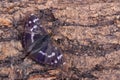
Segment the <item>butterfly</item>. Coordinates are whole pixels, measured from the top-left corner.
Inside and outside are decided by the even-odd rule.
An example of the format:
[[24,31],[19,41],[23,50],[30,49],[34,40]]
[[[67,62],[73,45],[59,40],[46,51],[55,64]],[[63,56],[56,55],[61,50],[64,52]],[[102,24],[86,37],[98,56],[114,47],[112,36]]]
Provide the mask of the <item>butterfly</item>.
[[25,49],[27,54],[29,54],[30,58],[31,58],[40,64],[48,65],[52,66],[56,66],[55,67],[60,65],[63,64],[63,56],[61,52],[60,48],[59,48],[55,45],[52,43],[51,36],[46,32],[44,28],[41,24],[39,19],[36,15],[32,14],[30,14],[30,16],[26,19],[24,27],[24,29],[22,37],[23,37],[22,40],[22,44],[24,48]]

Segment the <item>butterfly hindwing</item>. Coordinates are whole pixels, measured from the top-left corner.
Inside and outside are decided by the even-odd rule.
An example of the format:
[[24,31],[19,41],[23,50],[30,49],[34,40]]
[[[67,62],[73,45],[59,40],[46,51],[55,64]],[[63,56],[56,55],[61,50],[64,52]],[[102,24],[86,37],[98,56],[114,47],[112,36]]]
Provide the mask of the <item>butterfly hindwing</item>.
[[49,41],[48,46],[48,47],[46,51],[47,55],[46,56],[45,62],[51,65],[55,65],[56,66],[62,63],[62,57],[63,55],[61,53],[60,48],[59,50],[56,46],[55,48],[55,45],[52,45]]
[[37,62],[41,64],[45,64],[54,66],[58,66],[58,65],[62,64],[63,60],[62,62],[62,56],[64,55],[62,55],[60,50],[56,47],[55,48],[55,44],[54,46],[50,41],[45,40],[47,41],[43,42],[41,46],[39,51],[36,53],[30,55],[31,57],[32,58],[37,61]]

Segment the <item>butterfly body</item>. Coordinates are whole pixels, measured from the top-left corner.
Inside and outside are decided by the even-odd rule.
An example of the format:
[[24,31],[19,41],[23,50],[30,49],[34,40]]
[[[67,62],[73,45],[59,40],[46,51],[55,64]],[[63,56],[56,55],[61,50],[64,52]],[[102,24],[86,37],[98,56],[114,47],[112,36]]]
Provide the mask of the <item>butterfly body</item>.
[[23,46],[26,50],[27,55],[29,53],[30,53],[30,57],[37,62],[41,64],[43,64],[53,66],[58,66],[62,64],[63,64],[63,55],[61,54],[61,50],[52,43],[50,36],[44,29],[40,22],[39,18],[36,15],[32,14],[28,17],[28,18],[25,23],[23,37],[22,44]]

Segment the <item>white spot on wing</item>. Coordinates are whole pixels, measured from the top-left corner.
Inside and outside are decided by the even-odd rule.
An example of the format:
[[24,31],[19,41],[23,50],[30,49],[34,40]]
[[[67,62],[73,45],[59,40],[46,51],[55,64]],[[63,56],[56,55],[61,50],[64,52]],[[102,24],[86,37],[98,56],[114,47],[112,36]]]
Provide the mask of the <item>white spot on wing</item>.
[[42,27],[42,25],[39,26]]
[[59,61],[55,60],[54,63],[57,63]]
[[55,56],[55,52],[52,52],[52,54],[47,56],[48,58],[52,58],[51,57]]
[[33,22],[29,21],[29,25],[30,24]]
[[47,54],[42,51],[39,51],[42,55],[46,55]]
[[33,28],[31,28],[30,30],[32,33],[33,29]]
[[34,42],[34,32],[33,34],[32,32],[31,37],[32,42]]
[[33,20],[34,23],[40,19],[37,19],[39,18]]
[[65,65],[67,63],[65,62],[62,64]]
[[33,30],[34,29],[38,27],[39,26],[35,25],[34,24],[33,28],[30,29],[31,33]]
[[57,50],[57,47],[55,47],[55,50]]
[[31,16],[33,15],[35,14],[31,14]]
[[34,24],[33,28],[37,28],[39,26],[35,25]]
[[58,60],[62,58],[63,55],[62,54],[57,57]]

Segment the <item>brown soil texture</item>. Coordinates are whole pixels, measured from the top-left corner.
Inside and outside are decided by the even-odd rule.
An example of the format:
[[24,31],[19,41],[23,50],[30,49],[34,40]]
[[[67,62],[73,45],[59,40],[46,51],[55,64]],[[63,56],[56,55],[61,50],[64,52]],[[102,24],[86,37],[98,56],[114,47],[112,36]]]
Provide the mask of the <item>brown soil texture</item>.
[[[120,0],[0,0],[0,80],[120,80]],[[39,64],[27,57],[25,59],[21,59],[22,56],[24,56],[23,50],[24,50],[21,44],[21,40],[19,38],[20,34],[18,33],[22,31],[21,27],[22,28],[24,26],[23,22],[27,19],[25,18],[31,13],[33,13],[39,16],[43,16],[41,18],[42,24],[48,32],[53,34],[52,39],[61,49],[64,56],[64,61],[65,59],[66,64],[59,66],[61,67],[54,68],[50,68]]]

